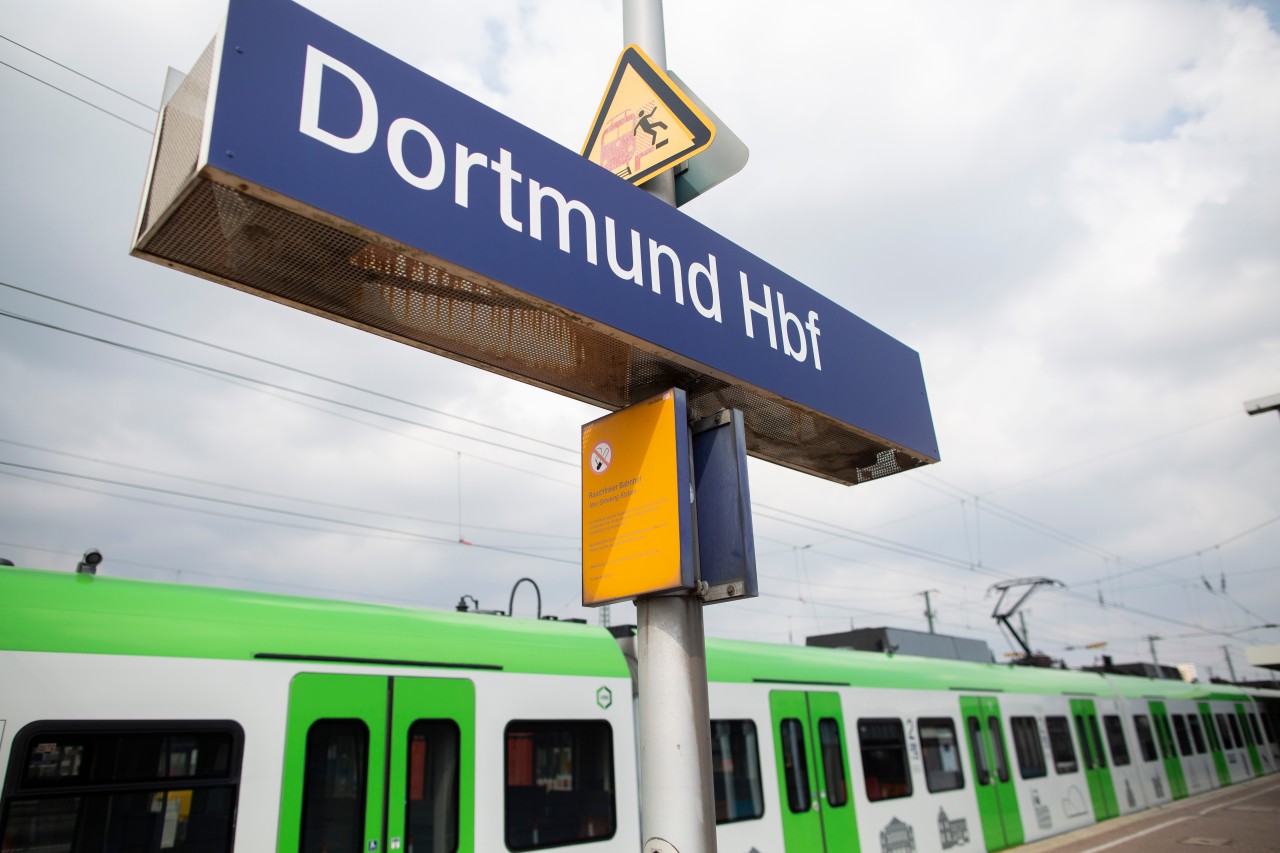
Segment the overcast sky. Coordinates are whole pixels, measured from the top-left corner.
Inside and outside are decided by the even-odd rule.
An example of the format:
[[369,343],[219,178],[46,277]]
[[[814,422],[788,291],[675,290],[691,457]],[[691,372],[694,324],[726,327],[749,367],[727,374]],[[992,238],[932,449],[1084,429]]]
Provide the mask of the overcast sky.
[[[855,626],[925,627],[923,591],[930,590],[939,631],[986,640],[999,658],[1010,648],[991,620],[991,583],[1030,575],[1058,579],[1065,589],[1038,592],[1025,608],[1032,645],[1075,666],[1109,653],[1118,661],[1149,660],[1151,635],[1161,663],[1196,663],[1200,675],[1266,676],[1245,664],[1245,645],[1280,643],[1280,592],[1280,417],[1246,417],[1242,402],[1280,392],[1280,40],[1276,4],[1217,2],[756,3],[666,0],[668,63],[751,148],[745,171],[681,210],[920,352],[942,455],[940,464],[851,488],[751,461],[761,598],[708,609],[708,634],[786,643]],[[188,70],[226,15],[222,0],[17,0],[0,5],[0,206],[0,555],[23,565],[70,572],[87,546],[104,551],[103,574],[451,608],[464,593],[503,611],[518,578],[535,579],[545,613],[599,620],[580,603],[578,432],[602,411],[127,255],[166,67]],[[303,4],[384,50],[570,148],[578,151],[622,44],[621,2],[478,2],[309,0]],[[527,584],[515,600],[519,616],[536,609]],[[634,622],[634,606],[616,605],[612,622]]]

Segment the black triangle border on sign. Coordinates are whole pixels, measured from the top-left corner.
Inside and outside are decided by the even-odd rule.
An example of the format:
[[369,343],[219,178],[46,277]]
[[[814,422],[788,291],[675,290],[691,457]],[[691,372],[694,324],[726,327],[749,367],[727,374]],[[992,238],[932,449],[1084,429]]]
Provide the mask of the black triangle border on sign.
[[715,133],[714,127],[688,101],[687,97],[663,74],[651,62],[636,45],[628,45],[621,54],[582,152],[584,157],[589,155],[591,146],[598,138],[606,121],[608,109],[616,95],[626,68],[630,68],[638,74],[663,104],[692,133],[692,143],[689,148],[623,179],[637,185],[659,172],[695,155],[706,148],[713,140]]

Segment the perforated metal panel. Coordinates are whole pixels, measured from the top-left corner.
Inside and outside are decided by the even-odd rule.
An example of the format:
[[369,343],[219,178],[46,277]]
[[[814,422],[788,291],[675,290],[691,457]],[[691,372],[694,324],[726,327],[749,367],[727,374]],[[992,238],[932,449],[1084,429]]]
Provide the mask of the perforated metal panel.
[[164,108],[133,254],[442,355],[614,410],[673,386],[686,390],[691,418],[699,418],[728,407],[744,411],[748,451],[754,455],[839,482],[860,483],[930,462],[862,433],[838,421],[725,377],[712,375],[671,355],[655,354],[616,330],[606,329],[558,308],[342,221],[207,168],[197,171],[214,51],[212,44]]

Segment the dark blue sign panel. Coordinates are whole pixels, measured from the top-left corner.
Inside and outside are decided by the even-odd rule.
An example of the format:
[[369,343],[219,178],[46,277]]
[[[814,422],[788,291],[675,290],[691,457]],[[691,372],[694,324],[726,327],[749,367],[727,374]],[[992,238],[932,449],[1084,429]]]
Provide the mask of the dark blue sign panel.
[[917,353],[725,238],[569,150],[477,102],[287,0],[233,0],[212,81],[214,102],[206,160],[221,184],[255,186],[388,239],[388,244],[414,248],[564,311],[564,315],[705,371],[753,386],[785,403],[793,402],[931,462],[939,455]]

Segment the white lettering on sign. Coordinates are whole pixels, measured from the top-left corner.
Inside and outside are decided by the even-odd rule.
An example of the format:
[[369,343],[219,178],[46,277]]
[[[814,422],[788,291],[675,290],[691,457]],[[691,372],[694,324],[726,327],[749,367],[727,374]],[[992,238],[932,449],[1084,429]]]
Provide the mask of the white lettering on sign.
[[542,210],[541,199],[550,198],[555,202],[558,214],[559,248],[566,253],[571,253],[569,213],[576,210],[583,217],[586,239],[586,259],[593,265],[597,264],[596,230],[594,214],[582,201],[569,201],[557,190],[551,187],[543,187],[536,181],[531,179],[529,183],[530,191],[530,236],[538,240],[542,240]]
[[[587,263],[598,265],[598,245],[603,242],[607,265],[618,280],[631,282],[680,306],[691,305],[702,318],[723,325],[717,259],[713,254],[688,264],[675,249],[651,237],[646,241],[634,228],[620,240],[618,223],[604,215],[602,228],[591,206],[516,170],[511,152],[501,147],[496,158],[455,142],[452,159],[446,155],[446,146],[429,126],[411,117],[397,117],[387,126],[386,149],[391,167],[409,186],[429,193],[445,186],[452,170],[453,201],[465,209],[471,204],[472,178],[491,170],[498,178],[498,215],[505,226],[518,233],[526,233],[516,205],[521,183],[527,185],[527,237],[542,242],[546,220],[555,221],[559,251],[572,255],[578,250]],[[344,153],[361,155],[373,148],[379,129],[378,104],[371,86],[354,68],[308,45],[304,69],[299,130],[304,135]],[[766,328],[768,346],[788,358],[821,371],[819,312],[789,310],[784,293],[762,283],[754,291],[745,272],[740,272],[744,335],[749,339],[765,341],[755,333]],[[360,103],[359,125],[352,135],[344,136],[320,126],[320,111],[326,70],[334,72],[356,89]],[[405,146],[422,145],[409,137],[426,142],[430,164],[410,168],[405,156]]]
[[[401,178],[414,187],[425,190],[434,190],[442,184],[445,174],[443,147],[434,133],[424,125],[412,119],[406,118],[398,118],[389,126],[387,143],[388,155],[394,169]],[[415,133],[427,141],[431,154],[431,165],[426,175],[418,176],[411,172],[405,162],[403,153],[404,137],[410,133]]]
[[[774,350],[778,350],[778,329],[780,325],[784,352],[798,362],[804,362],[811,347],[815,370],[822,370],[818,342],[821,333],[818,327],[819,314],[809,310],[807,322],[802,325],[798,316],[786,309],[784,296],[780,291],[776,295],[778,323],[775,322],[773,293],[768,285],[762,285],[762,302],[757,302],[752,299],[749,282],[745,273],[740,273],[741,292],[744,312],[744,321],[746,336],[755,339],[753,313],[767,322],[769,345]],[[793,347],[791,333],[793,328],[797,336],[797,342]],[[806,329],[809,333],[808,339],[804,333]]]
[[[376,99],[367,81],[350,67],[309,45],[307,49],[302,96],[302,105],[299,132],[346,153],[359,154],[369,150],[375,141],[378,127],[378,117]],[[362,114],[359,128],[352,137],[342,137],[319,127],[319,119],[323,73],[326,67],[342,75],[355,86],[360,98]]]

